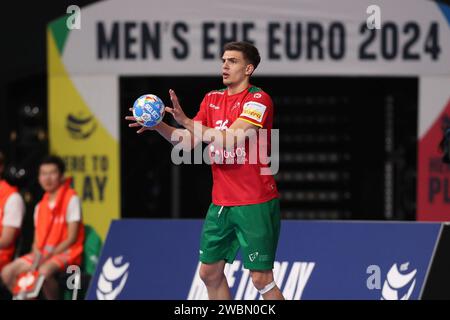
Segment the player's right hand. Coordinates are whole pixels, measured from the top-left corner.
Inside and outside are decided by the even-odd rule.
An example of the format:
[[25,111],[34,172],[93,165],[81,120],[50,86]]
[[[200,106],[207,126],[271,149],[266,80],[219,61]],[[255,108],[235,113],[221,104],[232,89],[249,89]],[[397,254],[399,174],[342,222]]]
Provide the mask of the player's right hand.
[[[140,127],[140,129],[135,133],[139,134],[143,133],[145,131],[149,131],[156,130],[160,124],[159,122],[159,124],[152,127],[145,127],[140,124],[141,123],[136,122],[136,120],[134,116],[127,116],[126,115],[125,120],[132,121],[134,121],[134,123],[131,123],[127,126],[132,127]],[[131,108],[128,109],[132,112],[133,109]]]

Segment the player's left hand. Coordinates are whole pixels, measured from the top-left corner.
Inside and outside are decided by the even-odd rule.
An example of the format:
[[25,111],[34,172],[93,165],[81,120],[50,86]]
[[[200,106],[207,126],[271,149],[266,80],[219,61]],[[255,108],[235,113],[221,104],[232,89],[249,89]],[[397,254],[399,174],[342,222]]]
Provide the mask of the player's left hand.
[[170,89],[169,92],[173,107],[172,108],[168,107],[165,107],[165,111],[169,113],[171,113],[175,120],[178,124],[183,125],[189,119],[185,114],[180,105],[177,97],[174,90]]

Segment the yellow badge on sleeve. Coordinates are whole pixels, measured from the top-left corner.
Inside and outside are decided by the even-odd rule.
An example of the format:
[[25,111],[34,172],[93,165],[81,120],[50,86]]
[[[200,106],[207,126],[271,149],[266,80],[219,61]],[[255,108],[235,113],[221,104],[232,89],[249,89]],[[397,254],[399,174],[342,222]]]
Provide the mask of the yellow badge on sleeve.
[[266,106],[260,103],[252,101],[251,101],[244,104],[243,109],[241,116],[249,118],[254,120],[260,123],[263,119],[263,117],[266,111]]

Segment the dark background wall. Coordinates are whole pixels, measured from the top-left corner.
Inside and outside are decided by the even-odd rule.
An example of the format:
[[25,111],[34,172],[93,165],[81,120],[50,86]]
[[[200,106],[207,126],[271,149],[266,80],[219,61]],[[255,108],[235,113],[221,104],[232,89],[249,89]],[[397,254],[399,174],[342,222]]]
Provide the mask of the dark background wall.
[[18,105],[10,105],[7,98],[11,95],[10,91],[29,82],[36,83],[36,88],[40,87],[39,94],[46,94],[46,26],[48,22],[66,14],[67,6],[74,4],[82,7],[97,1],[89,0],[28,1],[21,0],[17,1],[8,1],[2,5],[0,16],[0,87],[0,149],[7,149],[8,137],[13,125],[11,117]]

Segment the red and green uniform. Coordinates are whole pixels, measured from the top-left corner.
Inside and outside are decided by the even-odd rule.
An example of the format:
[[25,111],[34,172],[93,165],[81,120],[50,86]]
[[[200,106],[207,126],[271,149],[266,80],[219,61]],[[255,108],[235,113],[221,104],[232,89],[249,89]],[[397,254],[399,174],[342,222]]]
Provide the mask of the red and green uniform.
[[[259,88],[251,86],[237,94],[229,95],[227,89],[212,91],[206,94],[200,106],[200,110],[194,118],[205,126],[221,130],[227,130],[237,118],[267,130],[267,139],[263,138],[258,134],[256,140],[258,148],[252,150],[256,150],[258,162],[250,163],[249,153],[250,149],[249,144],[230,151],[209,149],[210,157],[219,157],[219,161],[212,164],[213,182],[212,203],[208,211],[203,229],[200,248],[200,260],[205,263],[211,263],[223,260],[231,263],[235,259],[238,249],[242,248],[245,268],[256,270],[268,270],[273,268],[280,227],[280,217],[277,187],[273,175],[261,175],[261,169],[268,168],[267,154],[270,150],[270,132],[273,122],[273,104],[269,95]],[[262,147],[268,151],[261,154],[258,149]],[[234,163],[227,163],[230,159],[234,157]]]

